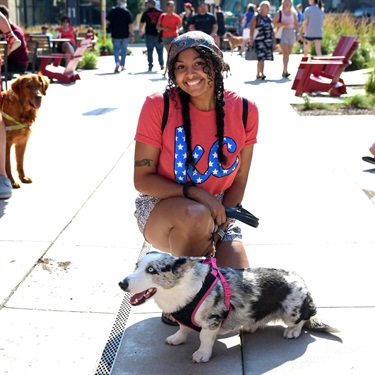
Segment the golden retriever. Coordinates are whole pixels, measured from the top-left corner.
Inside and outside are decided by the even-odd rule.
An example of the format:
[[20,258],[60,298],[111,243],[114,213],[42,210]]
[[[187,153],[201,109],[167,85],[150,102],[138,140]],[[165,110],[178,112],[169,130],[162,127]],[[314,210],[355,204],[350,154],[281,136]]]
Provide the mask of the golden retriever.
[[11,171],[10,152],[13,145],[15,146],[15,153],[18,173],[20,180],[24,183],[32,183],[31,178],[27,177],[24,172],[24,156],[27,143],[31,133],[31,126],[36,120],[37,114],[42,102],[42,96],[46,95],[46,91],[49,85],[49,79],[41,74],[26,74],[17,78],[11,85],[9,89],[1,93],[0,106],[1,112],[6,129],[6,172],[12,184],[13,188],[19,188],[20,184],[13,179]]
[[236,36],[229,32],[227,32],[224,34],[224,38],[228,39],[229,46],[232,54],[235,48],[238,47],[241,49],[243,38],[242,36]]

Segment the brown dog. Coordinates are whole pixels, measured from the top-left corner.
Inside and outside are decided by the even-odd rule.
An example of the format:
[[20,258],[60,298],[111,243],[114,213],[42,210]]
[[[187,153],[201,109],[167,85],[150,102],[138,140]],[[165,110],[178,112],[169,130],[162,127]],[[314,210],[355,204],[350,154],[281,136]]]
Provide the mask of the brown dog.
[[41,74],[26,74],[16,79],[8,90],[2,92],[0,102],[1,112],[6,129],[6,172],[12,184],[13,188],[19,188],[20,184],[13,179],[11,171],[10,155],[11,147],[15,145],[15,153],[18,173],[20,180],[24,183],[32,183],[31,179],[25,176],[24,169],[24,156],[28,139],[31,133],[31,125],[35,122],[42,100],[42,96],[46,95],[46,91],[49,85],[49,79]]
[[229,47],[230,45],[231,54],[232,54],[235,48],[238,47],[241,49],[243,38],[242,36],[236,36],[229,32],[227,32],[224,34],[224,38],[228,39]]

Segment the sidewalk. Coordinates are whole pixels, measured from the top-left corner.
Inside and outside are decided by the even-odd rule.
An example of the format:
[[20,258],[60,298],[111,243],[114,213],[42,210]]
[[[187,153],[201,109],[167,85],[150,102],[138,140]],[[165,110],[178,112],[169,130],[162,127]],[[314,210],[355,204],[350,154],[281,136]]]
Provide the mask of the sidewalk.
[[[244,238],[251,266],[278,267],[297,271],[306,281],[318,306],[320,315],[329,323],[342,329],[342,333],[331,337],[307,331],[297,340],[283,340],[279,324],[242,337],[237,334],[217,340],[211,362],[201,365],[192,365],[189,358],[198,345],[198,335],[192,333],[187,344],[177,347],[164,346],[164,339],[177,329],[161,324],[159,309],[151,302],[130,310],[128,299],[116,284],[132,271],[144,243],[133,217],[135,193],[132,179],[133,139],[140,109],[146,95],[165,88],[166,81],[159,72],[147,73],[147,60],[141,53],[142,47],[135,47],[134,56],[128,57],[126,74],[113,74],[113,57],[101,57],[98,70],[80,72],[82,80],[73,85],[52,84],[45,98],[26,151],[26,171],[34,182],[15,191],[11,200],[0,202],[0,373],[12,375],[109,374],[238,374],[368,374],[374,372],[375,297],[372,288],[374,284],[375,202],[368,199],[375,190],[373,167],[361,160],[374,140],[374,116],[300,117],[288,104],[301,101],[290,88],[293,82],[281,78],[281,56],[277,55],[275,63],[266,63],[267,82],[255,81],[255,62],[248,62],[234,54],[226,53],[225,57],[232,67],[232,75],[225,83],[227,87],[257,102],[260,112],[260,128],[247,190],[243,205],[261,219],[259,228],[244,228]],[[291,64],[294,74],[301,56],[294,56]],[[353,82],[364,77],[345,73]]]

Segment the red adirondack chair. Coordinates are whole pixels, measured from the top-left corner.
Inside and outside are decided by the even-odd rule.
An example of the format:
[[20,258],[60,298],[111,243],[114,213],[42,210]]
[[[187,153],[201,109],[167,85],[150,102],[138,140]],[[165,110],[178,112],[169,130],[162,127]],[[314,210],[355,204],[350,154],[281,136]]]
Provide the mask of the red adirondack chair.
[[300,96],[304,93],[318,92],[327,92],[332,96],[337,97],[343,94],[347,93],[345,82],[340,77],[341,74],[351,62],[349,61],[358,47],[357,36],[342,36],[333,53],[331,56],[302,57],[302,59],[292,86],[296,96]]
[[[41,63],[39,67],[39,71],[44,75],[48,77],[51,81],[55,79],[59,82],[64,83],[70,83],[74,82],[80,78],[79,74],[75,70],[79,62],[82,58],[86,49],[91,46],[91,39],[82,40],[80,44],[72,55],[65,54],[53,53],[50,55],[38,55],[37,57],[41,59]],[[70,59],[66,67],[60,66],[61,60],[64,58],[68,58]],[[52,61],[50,65],[51,59]]]

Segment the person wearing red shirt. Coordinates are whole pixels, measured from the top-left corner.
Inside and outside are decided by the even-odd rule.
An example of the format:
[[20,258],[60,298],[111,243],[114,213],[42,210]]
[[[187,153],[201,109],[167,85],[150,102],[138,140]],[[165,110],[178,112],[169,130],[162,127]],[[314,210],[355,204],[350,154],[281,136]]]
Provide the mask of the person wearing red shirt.
[[162,14],[158,19],[157,30],[162,31],[162,39],[164,47],[168,53],[170,45],[173,39],[179,35],[179,33],[182,29],[182,20],[180,16],[174,12],[175,8],[175,4],[174,1],[168,1],[167,6],[167,12]]
[[[64,16],[61,20],[62,26],[57,28],[56,27],[56,32],[55,37],[58,38],[68,39],[71,41],[67,42],[62,42],[58,43],[57,47],[57,51],[60,53],[68,54],[72,55],[76,49],[76,41],[75,36],[76,38],[75,29],[70,24],[70,18],[66,16]],[[67,59],[67,63],[68,63],[70,59]]]
[[[190,31],[175,38],[171,44],[168,56],[168,81],[167,92],[169,103],[169,110],[164,130],[162,124],[164,105],[163,92],[147,96],[141,111],[135,136],[134,185],[140,193],[135,202],[136,209],[135,213],[140,231],[154,248],[170,253],[174,256],[204,256],[212,253],[214,240],[218,265],[245,269],[249,264],[242,238],[241,229],[237,220],[227,219],[226,208],[235,206],[242,201],[248,180],[254,145],[257,141],[258,121],[258,110],[256,104],[247,100],[248,114],[243,120],[243,98],[236,93],[224,89],[224,76],[229,70],[228,64],[224,61],[222,52],[212,37],[200,31]],[[171,319],[165,313],[162,317],[163,322],[171,325]]]

